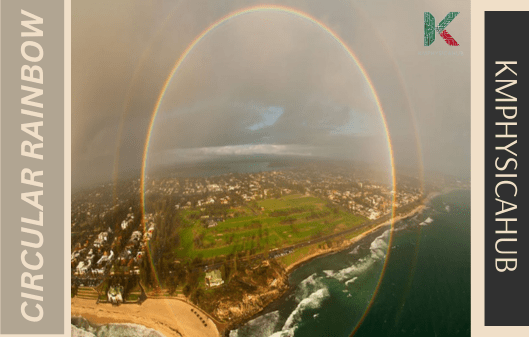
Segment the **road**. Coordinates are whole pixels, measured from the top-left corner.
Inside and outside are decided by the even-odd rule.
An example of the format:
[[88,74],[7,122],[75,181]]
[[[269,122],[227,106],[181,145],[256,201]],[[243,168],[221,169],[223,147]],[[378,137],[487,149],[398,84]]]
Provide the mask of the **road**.
[[[368,227],[377,224],[382,223],[389,220],[392,214],[388,214],[375,220],[368,221],[362,225],[347,229],[343,231],[336,233],[316,238],[313,238],[309,240],[289,246],[280,248],[273,251],[268,254],[269,259],[280,257],[293,252],[294,250],[302,248],[311,245],[334,239],[341,236],[349,234],[360,229]],[[219,263],[208,264],[206,263],[195,266],[196,269],[211,270],[220,268],[225,262],[221,262]],[[259,253],[261,254],[256,254],[249,257],[243,257],[238,260],[240,261],[248,261],[262,260],[264,257],[264,253]]]

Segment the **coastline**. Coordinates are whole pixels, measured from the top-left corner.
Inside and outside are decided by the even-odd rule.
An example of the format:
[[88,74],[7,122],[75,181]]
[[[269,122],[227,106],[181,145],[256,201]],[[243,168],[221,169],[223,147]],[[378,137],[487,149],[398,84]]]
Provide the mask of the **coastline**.
[[[442,194],[451,192],[447,190],[446,191],[429,193],[420,204],[408,212],[386,221],[373,227],[350,239],[342,241],[342,243],[335,247],[319,249],[315,252],[308,255],[285,267],[285,277],[287,278],[297,269],[307,263],[317,258],[337,253],[350,248],[368,236],[381,229],[390,226],[394,223],[404,220],[422,212],[426,208],[428,203],[434,198]],[[227,330],[224,332],[224,336],[229,336],[229,332],[236,329],[261,315],[268,305],[279,299],[291,290],[290,285],[274,299],[260,310],[249,317],[229,326]]]
[[426,198],[425,198],[424,202],[405,214],[397,216],[393,219],[390,219],[348,240],[342,242],[342,244],[337,247],[335,247],[324,249],[319,249],[318,251],[308,255],[286,267],[285,269],[288,275],[296,269],[302,265],[318,257],[338,252],[348,248],[353,245],[357,243],[369,235],[375,232],[384,227],[391,226],[392,222],[396,223],[410,217],[415,215],[423,211],[426,206],[425,204],[435,197],[441,193],[433,193]]
[[173,336],[188,337],[216,337],[220,335],[216,325],[205,313],[201,312],[201,317],[205,319],[209,326],[205,327],[191,309],[196,307],[184,301],[176,299],[152,299],[145,301],[142,305],[132,304],[123,304],[119,306],[113,306],[101,304],[96,304],[94,300],[75,298],[71,298],[71,317],[80,316],[87,320],[92,324],[100,325],[113,324],[135,324],[143,326],[147,328],[153,329],[167,337]]
[[[97,304],[93,301],[73,298],[71,316],[82,316],[91,323],[100,325],[121,323],[138,324],[155,330],[167,336],[196,337],[213,337],[227,335],[231,331],[260,315],[267,306],[283,296],[291,287],[287,287],[284,291],[280,291],[275,298],[270,298],[267,304],[250,316],[235,323],[230,324],[220,331],[217,328],[217,324],[206,313],[199,309],[210,324],[205,328],[191,311],[191,308],[197,309],[196,305],[177,299],[149,299],[141,305],[122,305],[118,307],[109,307]],[[328,248],[320,248],[304,257],[285,267],[285,277],[288,278],[293,271],[312,260],[316,258],[342,251],[361,241],[374,232],[422,212],[428,202],[443,192],[435,192],[428,195],[421,203],[408,212],[388,220],[369,229],[350,239],[344,240],[336,246]],[[178,320],[173,317],[178,316]]]

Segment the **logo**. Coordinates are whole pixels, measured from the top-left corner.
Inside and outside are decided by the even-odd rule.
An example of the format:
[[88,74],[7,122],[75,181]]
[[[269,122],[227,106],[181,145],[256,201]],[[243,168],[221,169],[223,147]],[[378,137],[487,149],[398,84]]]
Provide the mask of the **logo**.
[[449,12],[439,24],[438,26],[435,26],[435,19],[433,15],[429,12],[424,12],[424,46],[430,46],[435,40],[436,32],[441,36],[448,45],[453,46],[459,46],[456,40],[447,32],[445,28],[451,23],[460,12]]

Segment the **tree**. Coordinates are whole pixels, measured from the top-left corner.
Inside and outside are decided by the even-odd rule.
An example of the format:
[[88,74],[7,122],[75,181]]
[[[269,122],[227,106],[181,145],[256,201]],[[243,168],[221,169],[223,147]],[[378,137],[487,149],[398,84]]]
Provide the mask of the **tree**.
[[170,295],[173,295],[175,293],[177,286],[178,288],[178,283],[177,279],[175,275],[173,275],[169,277],[168,282],[168,291]]
[[183,294],[187,297],[189,297],[190,294],[192,289],[190,285],[188,284],[186,284],[183,289]]
[[145,286],[150,286],[152,281],[152,272],[151,267],[149,263],[149,259],[150,253],[148,250],[145,253],[145,255],[142,259],[140,267],[141,280]]
[[191,296],[191,301],[196,304],[198,304],[199,303],[202,298],[203,300],[204,294],[204,290],[200,288],[198,288],[193,294],[192,298]]
[[198,286],[198,282],[199,274],[197,270],[195,269],[194,268],[187,276],[187,284],[193,289],[197,287]]

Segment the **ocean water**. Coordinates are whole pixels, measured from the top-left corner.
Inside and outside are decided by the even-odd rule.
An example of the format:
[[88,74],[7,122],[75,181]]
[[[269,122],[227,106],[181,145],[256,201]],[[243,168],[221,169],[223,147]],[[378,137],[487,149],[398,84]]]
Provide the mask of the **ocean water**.
[[92,324],[82,317],[71,317],[71,337],[94,337],[115,336],[138,337],[165,337],[163,334],[157,331],[138,324],[124,323],[107,324],[101,325]]
[[[390,247],[388,247],[390,232],[386,228],[374,233],[346,251],[316,259],[295,270],[290,277],[292,291],[271,305],[259,316],[230,333],[230,337],[347,337],[356,329],[355,337],[389,336],[470,336],[470,191],[455,191],[435,198],[422,213],[398,223]],[[378,285],[377,295],[373,296]],[[371,302],[370,310],[365,313]]]

